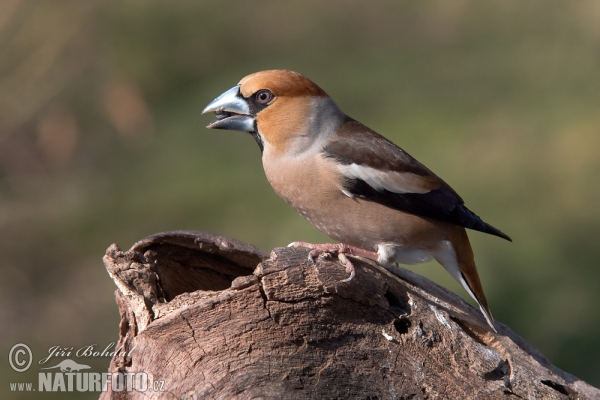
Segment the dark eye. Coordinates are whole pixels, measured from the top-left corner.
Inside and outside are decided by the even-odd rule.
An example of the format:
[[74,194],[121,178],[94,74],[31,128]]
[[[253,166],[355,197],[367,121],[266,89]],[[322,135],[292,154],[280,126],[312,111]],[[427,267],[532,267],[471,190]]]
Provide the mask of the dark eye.
[[260,103],[264,105],[268,104],[273,98],[274,96],[271,91],[264,89],[266,90],[261,90],[256,93],[256,100]]

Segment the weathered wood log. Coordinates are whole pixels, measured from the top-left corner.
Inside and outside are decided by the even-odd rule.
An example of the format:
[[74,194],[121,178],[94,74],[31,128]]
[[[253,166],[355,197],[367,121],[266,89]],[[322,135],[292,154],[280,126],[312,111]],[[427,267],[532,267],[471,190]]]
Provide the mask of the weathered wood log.
[[356,276],[351,282],[340,282],[348,275],[336,259],[310,262],[304,249],[278,248],[268,255],[251,246],[232,239],[201,232],[170,232],[147,237],[125,252],[112,244],[104,258],[106,268],[117,286],[116,297],[121,317],[118,347],[122,349],[111,361],[109,372],[122,372],[127,380],[145,373],[150,381],[148,385],[130,384],[131,391],[107,390],[100,398],[295,398],[399,398],[542,398],[547,399],[600,398],[600,391],[554,366],[541,354],[501,323],[497,323],[498,334],[490,332],[479,312],[456,295],[420,276],[396,267],[387,270],[372,262],[355,259]]

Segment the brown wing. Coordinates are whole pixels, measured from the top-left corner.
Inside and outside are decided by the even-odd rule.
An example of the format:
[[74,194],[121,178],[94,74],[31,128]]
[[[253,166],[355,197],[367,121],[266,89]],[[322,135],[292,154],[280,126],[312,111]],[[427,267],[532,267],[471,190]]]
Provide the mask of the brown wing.
[[511,240],[507,235],[483,221],[466,207],[461,197],[444,181],[392,142],[356,121],[349,119],[342,126],[338,135],[323,148],[323,156],[335,159],[345,180],[342,184],[344,190],[360,198],[378,203],[394,209],[425,217],[436,219],[501,237],[507,240]]

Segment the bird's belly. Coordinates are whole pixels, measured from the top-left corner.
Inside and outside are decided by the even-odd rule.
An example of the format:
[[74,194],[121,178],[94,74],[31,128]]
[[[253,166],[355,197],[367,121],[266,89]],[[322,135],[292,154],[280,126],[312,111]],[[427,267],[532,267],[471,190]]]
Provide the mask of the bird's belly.
[[336,241],[372,251],[378,251],[381,245],[389,248],[390,254],[395,261],[404,264],[414,264],[430,260],[432,257],[431,250],[436,247],[442,238],[432,221],[417,216],[394,210],[379,204],[355,198],[352,199],[340,193],[339,197],[334,194],[326,196],[322,203],[315,207],[314,199],[305,199],[303,195],[288,201],[299,213],[321,232]]

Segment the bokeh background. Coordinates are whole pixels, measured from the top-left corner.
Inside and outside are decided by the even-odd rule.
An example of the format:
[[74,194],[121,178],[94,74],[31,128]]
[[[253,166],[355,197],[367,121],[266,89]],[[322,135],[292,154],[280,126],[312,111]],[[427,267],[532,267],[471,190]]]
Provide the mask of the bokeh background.
[[[600,387],[600,244],[600,2],[524,1],[480,2],[473,1],[371,2],[334,0],[193,2],[173,1],[53,1],[3,0],[0,4],[0,292],[1,398],[29,398],[33,395],[8,393],[8,382],[37,381],[38,362],[53,345],[76,349],[94,343],[101,349],[118,338],[118,313],[113,294],[115,289],[100,260],[111,242],[126,248],[149,234],[176,229],[206,230],[244,240],[267,250],[296,240],[319,241],[326,240],[272,192],[263,175],[259,150],[250,135],[204,129],[212,117],[199,115],[205,104],[249,73],[270,68],[293,69],[310,77],[327,91],[348,114],[390,138],[449,182],[463,197],[471,209],[513,237],[513,244],[475,232],[470,233],[479,269],[494,316],[543,352],[554,364]],[[6,361],[9,348],[20,341],[32,346],[35,366],[24,375],[12,371]],[[467,297],[438,264],[431,263],[410,268]],[[107,369],[108,357],[88,361],[98,373]],[[97,398],[94,394],[72,394],[70,398]],[[36,398],[66,397],[36,393]]]

